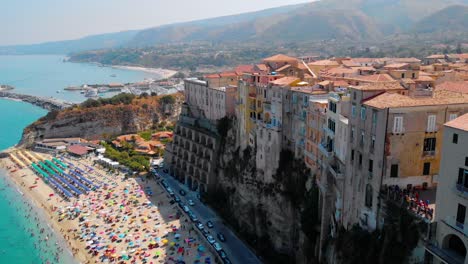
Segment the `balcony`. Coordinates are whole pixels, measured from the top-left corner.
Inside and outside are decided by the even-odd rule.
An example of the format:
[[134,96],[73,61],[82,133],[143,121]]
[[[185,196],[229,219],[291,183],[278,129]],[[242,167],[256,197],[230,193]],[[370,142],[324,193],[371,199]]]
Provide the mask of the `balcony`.
[[468,199],[468,187],[466,187],[462,184],[458,184],[458,182],[455,187],[456,187],[456,191],[458,195],[464,198]]
[[314,153],[307,151],[305,151],[306,156],[308,156],[311,160],[316,161],[317,159],[317,158]]
[[249,93],[249,97],[254,98],[256,98],[256,93]]
[[468,237],[468,228],[465,228],[463,223],[458,222],[453,216],[449,216],[442,220],[442,222],[443,222],[450,227],[455,230],[461,233],[463,236]]
[[328,158],[329,158],[333,156],[333,152],[332,151],[327,144],[323,143],[322,143],[318,145],[319,150],[323,153],[322,154]]
[[334,131],[327,127],[324,127],[323,129],[326,134],[327,135],[332,138],[334,137],[335,133]]
[[431,157],[435,156],[435,151],[423,151],[423,157]]
[[330,167],[329,165],[329,170],[332,175],[333,175],[336,180],[340,180],[344,179],[344,175],[343,174],[339,168],[339,167],[332,165]]

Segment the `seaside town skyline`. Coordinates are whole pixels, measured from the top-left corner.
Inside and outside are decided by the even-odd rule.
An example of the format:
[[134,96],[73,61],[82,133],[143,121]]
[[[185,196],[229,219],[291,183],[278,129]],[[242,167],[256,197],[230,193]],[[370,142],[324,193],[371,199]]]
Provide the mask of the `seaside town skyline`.
[[[324,0],[302,3],[278,1],[217,5],[207,0],[194,7],[177,1],[169,3],[132,3],[122,0],[98,16],[104,2],[92,6],[87,0],[76,5],[76,15],[91,9],[85,22],[100,24],[91,30],[107,28],[113,20],[105,17],[144,8],[136,22],[123,15],[116,27],[136,25],[154,16],[168,25],[92,36],[73,40],[0,47],[0,121],[4,128],[0,132],[0,207],[4,215],[0,220],[0,256],[7,263],[273,263],[332,263],[343,264],[366,263],[468,263],[466,217],[468,178],[468,33],[466,25],[468,2],[463,0],[348,1]],[[27,30],[44,27],[44,39],[61,32],[42,22]],[[27,25],[28,20],[20,16],[13,23],[15,27]],[[13,35],[4,43],[18,43],[24,34]],[[159,14],[177,4],[180,12]],[[8,3],[13,12],[26,3]],[[78,25],[70,34],[85,34]],[[65,8],[60,4],[52,8],[53,14]],[[35,11],[51,6],[47,0]],[[75,21],[72,16],[61,28]],[[54,15],[46,23],[59,21]]]

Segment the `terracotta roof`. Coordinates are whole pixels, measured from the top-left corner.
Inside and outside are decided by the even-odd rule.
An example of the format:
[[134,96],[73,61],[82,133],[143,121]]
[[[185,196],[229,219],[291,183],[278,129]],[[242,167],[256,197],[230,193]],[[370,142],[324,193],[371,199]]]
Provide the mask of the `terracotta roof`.
[[268,67],[264,64],[257,64],[256,67],[262,71],[268,71]]
[[391,64],[384,66],[384,68],[391,69],[398,69],[408,66],[408,63],[395,63]]
[[300,79],[296,77],[288,76],[289,77],[285,77],[269,82],[275,86],[287,86],[296,81],[300,80]]
[[333,82],[335,88],[336,87],[348,87],[349,85],[346,81],[342,80],[337,80]]
[[79,145],[72,145],[67,148],[68,153],[69,152],[78,155],[82,156],[83,155],[87,154],[89,150],[87,147]]
[[279,54],[263,59],[263,61],[268,62],[282,62],[297,61],[297,58],[292,57],[282,54]]
[[339,66],[339,63],[337,61],[327,60],[321,60],[313,62],[312,62],[307,65],[318,66]]
[[223,72],[219,74],[221,77],[237,77],[237,73],[235,72]]
[[375,74],[373,75],[364,75],[353,77],[352,79],[365,82],[395,82],[395,81],[390,75],[386,74]]
[[324,75],[334,75],[351,74],[358,74],[356,73],[358,72],[356,68],[336,67],[336,68],[332,68],[324,70],[321,71],[321,74]]
[[397,63],[418,63],[422,61],[418,59],[413,57],[407,58],[386,58],[388,57],[382,59],[385,61],[391,61]]
[[287,64],[283,66],[275,70],[275,71],[280,72],[291,67],[291,65]]
[[122,135],[116,138],[118,142],[119,141],[143,141],[143,138],[137,134],[130,134],[126,135]]
[[207,79],[211,79],[220,78],[220,75],[216,73],[217,74],[212,74],[204,75],[203,77]]
[[354,62],[361,63],[372,63],[376,61],[378,59],[374,58],[354,58],[352,59]]
[[405,90],[405,88],[401,86],[398,82],[392,82],[390,83],[375,83],[365,84],[357,86],[349,86],[353,88],[353,89],[365,91],[390,91],[401,90]]
[[458,129],[465,131],[468,131],[468,113],[446,123],[445,126],[446,126]]
[[152,137],[157,138],[172,138],[173,136],[173,132],[167,131],[163,131],[161,132],[157,132],[152,134]]
[[423,82],[428,82],[430,81],[431,82],[435,80],[431,77],[427,75],[419,75],[419,76],[416,80],[416,81]]
[[344,66],[351,67],[359,67],[360,65],[360,64],[356,62],[352,59],[350,60],[343,60],[342,63]]
[[368,106],[381,109],[390,108],[413,107],[424,106],[447,105],[454,104],[468,104],[468,95],[459,96],[459,94],[447,91],[443,91],[442,93],[434,93],[434,97],[428,97],[414,98],[409,96],[401,95],[397,93],[384,93],[366,101],[364,104]]
[[253,72],[253,67],[254,69],[253,65],[240,65],[235,68],[235,72],[239,74],[245,73],[249,73]]
[[330,81],[326,80],[327,81],[323,81],[316,84],[320,85],[325,86],[330,84]]
[[363,71],[375,71],[377,70],[373,67],[369,66],[359,66],[361,67],[356,67],[355,69]]
[[425,58],[427,59],[444,59],[445,57],[445,55],[441,54],[433,54],[435,55],[431,55],[427,57]]
[[457,82],[447,81],[437,85],[435,90],[438,91],[442,90],[460,93],[467,94],[468,94],[468,81],[461,81]]

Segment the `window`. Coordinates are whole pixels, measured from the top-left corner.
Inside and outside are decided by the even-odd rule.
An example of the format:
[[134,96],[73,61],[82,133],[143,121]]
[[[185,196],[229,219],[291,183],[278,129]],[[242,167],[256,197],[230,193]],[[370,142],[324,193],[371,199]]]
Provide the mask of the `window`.
[[374,110],[372,113],[372,123],[374,128],[375,128],[377,121],[377,111]]
[[398,134],[403,132],[403,117],[401,116],[395,116],[394,119],[393,132],[394,134]]
[[[356,100],[356,92],[353,92],[353,100]],[[357,85],[358,85],[358,84],[357,83]]]
[[359,167],[362,167],[362,155],[363,154],[359,153],[359,158],[358,163],[359,161],[358,165],[359,163]]
[[405,78],[405,73],[402,73],[401,76],[401,78]]
[[392,164],[391,166],[390,177],[395,178],[399,177],[398,176],[398,164]]
[[431,163],[429,162],[425,162],[423,165],[423,175],[430,175],[430,167]]
[[368,170],[369,172],[373,172],[373,160],[371,159],[369,159],[369,166]]
[[457,181],[457,185],[462,185],[463,187],[468,188],[468,170],[462,169],[464,168],[459,168],[458,178]]
[[364,144],[364,137],[365,133],[364,130],[361,130],[360,141],[360,145],[363,146]]
[[360,117],[361,115],[361,120],[365,120],[366,118],[366,109],[367,108],[363,107],[361,109]]
[[334,121],[332,119],[328,119],[328,128],[335,133],[335,126],[336,126]]
[[458,116],[456,113],[453,113],[449,115],[449,121],[456,119]]
[[375,147],[375,136],[372,136],[371,139],[370,150],[372,153]]
[[335,113],[336,113],[336,103],[332,102],[329,102],[329,110]]
[[452,138],[452,142],[455,144],[459,143],[458,142],[458,134],[454,133]]
[[372,207],[373,193],[373,189],[371,185],[369,184],[367,184],[366,187],[365,204],[365,206],[370,208]]
[[354,150],[351,150],[351,161],[354,161],[354,154],[355,154]]
[[355,134],[355,129],[353,126],[351,129],[351,142],[355,141],[354,140]]
[[466,211],[466,207],[464,205],[460,204],[458,204],[457,212],[456,223],[457,221],[457,226],[460,225],[463,227],[465,221]]
[[436,138],[428,138],[424,139],[424,144],[423,148],[424,154],[431,154],[433,155],[435,151],[436,147]]
[[412,77],[413,79],[416,78],[416,74],[414,73],[412,73]]
[[468,157],[465,157],[465,166],[468,166]]
[[356,115],[356,105],[353,104],[352,107],[352,117],[355,117]]
[[429,115],[427,121],[427,130],[425,131],[430,132],[435,132],[436,130],[436,115]]

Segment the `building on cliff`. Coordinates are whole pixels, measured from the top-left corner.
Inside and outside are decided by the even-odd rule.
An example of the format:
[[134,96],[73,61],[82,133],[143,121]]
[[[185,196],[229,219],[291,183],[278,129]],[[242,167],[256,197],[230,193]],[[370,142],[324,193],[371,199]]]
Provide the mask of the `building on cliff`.
[[[233,82],[229,79],[234,76],[222,76],[218,75],[206,80],[201,80],[194,78],[184,80],[185,90],[185,102],[182,107],[182,111],[176,125],[173,137],[173,141],[166,146],[165,157],[165,163],[171,174],[175,176],[178,180],[185,184],[192,190],[203,192],[207,192],[210,186],[215,183],[214,174],[215,155],[216,151],[219,146],[216,124],[218,120],[226,116],[234,116],[237,91],[237,87],[232,85],[225,87],[215,87],[214,84]],[[212,80],[211,84],[208,80]]]
[[468,259],[466,256],[468,245],[468,233],[465,227],[468,223],[466,221],[466,214],[468,203],[468,152],[467,148],[468,142],[468,113],[462,116],[448,122],[444,125],[443,146],[441,151],[442,157],[440,164],[440,178],[438,186],[438,192],[444,195],[437,195],[437,200],[436,204],[437,212],[435,220],[437,224],[432,226],[436,228],[430,232],[436,235],[426,245],[426,263],[468,263]]

